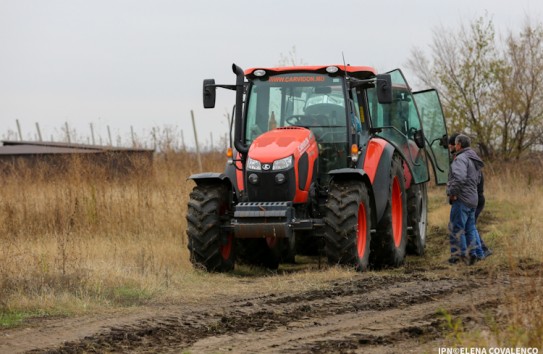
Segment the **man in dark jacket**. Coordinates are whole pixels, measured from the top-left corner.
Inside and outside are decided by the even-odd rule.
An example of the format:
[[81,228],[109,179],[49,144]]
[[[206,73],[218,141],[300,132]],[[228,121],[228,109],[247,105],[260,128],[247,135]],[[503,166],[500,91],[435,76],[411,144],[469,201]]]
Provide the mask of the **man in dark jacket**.
[[[477,184],[478,202],[475,212],[475,222],[477,226],[477,221],[480,214],[484,208],[486,200],[484,194],[484,175],[481,169],[479,183]],[[454,133],[449,137],[448,146],[450,152],[453,159],[456,154],[456,144],[455,140],[459,133]],[[486,245],[479,232],[479,238],[481,243],[481,247],[484,253],[485,258],[493,253]]]
[[484,165],[483,161],[479,157],[470,147],[470,140],[468,136],[460,134],[455,139],[456,154],[450,168],[449,180],[447,184],[447,195],[452,206],[451,210],[449,230],[450,234],[451,257],[449,261],[455,263],[462,259],[471,264],[485,257],[482,249],[479,236],[475,226],[475,213],[478,203],[478,199],[477,186],[480,180],[480,171]]

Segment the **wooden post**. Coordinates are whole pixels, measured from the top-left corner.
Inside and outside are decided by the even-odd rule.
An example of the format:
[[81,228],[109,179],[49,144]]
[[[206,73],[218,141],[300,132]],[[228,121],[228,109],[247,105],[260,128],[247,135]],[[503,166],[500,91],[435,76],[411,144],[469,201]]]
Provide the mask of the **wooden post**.
[[193,128],[195,140],[197,157],[198,161],[199,171],[202,172],[203,172],[202,164],[199,149],[198,139],[197,135],[197,131],[195,123],[194,114],[193,110],[191,110],[191,115]]
[[68,122],[65,122],[65,127],[67,140],[70,145],[71,142],[69,128]]
[[92,145],[96,145],[95,140],[93,125],[93,123],[90,123],[91,137],[91,139]]
[[131,128],[132,146],[134,149],[136,145],[134,131],[133,126],[129,127]]
[[210,139],[211,149],[209,150],[213,151],[214,149],[213,137],[213,133],[211,131],[210,134]]
[[184,134],[182,129],[181,132],[181,137],[182,147],[183,151],[186,151],[186,148],[184,138]]
[[18,119],[16,119],[16,123],[18,131],[19,136],[19,140],[21,141],[23,140],[21,127]]
[[154,150],[156,150],[157,146],[157,142],[156,131],[155,127],[153,127],[152,130],[153,149]]
[[107,128],[109,140],[109,146],[113,146],[112,142],[112,138],[109,124],[107,127]]
[[40,129],[39,124],[40,123],[36,122],[36,126],[39,140],[41,142],[43,141],[42,138],[41,130]]

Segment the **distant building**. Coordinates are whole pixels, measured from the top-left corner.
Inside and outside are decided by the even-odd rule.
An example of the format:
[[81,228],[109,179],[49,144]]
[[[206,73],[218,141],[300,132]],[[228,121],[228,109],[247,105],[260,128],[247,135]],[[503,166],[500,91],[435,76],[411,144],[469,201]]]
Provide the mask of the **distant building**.
[[75,168],[94,174],[101,173],[106,177],[113,177],[152,172],[154,150],[78,144],[53,142],[15,141],[3,141],[0,147],[0,174],[25,173],[48,175],[63,173]]

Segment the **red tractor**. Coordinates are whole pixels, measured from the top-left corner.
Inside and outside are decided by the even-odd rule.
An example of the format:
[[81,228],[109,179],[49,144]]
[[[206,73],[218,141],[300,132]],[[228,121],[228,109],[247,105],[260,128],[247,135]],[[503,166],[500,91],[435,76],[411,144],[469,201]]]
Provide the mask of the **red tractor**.
[[189,248],[192,263],[209,271],[222,272],[233,270],[236,261],[276,268],[282,262],[293,262],[296,254],[309,254],[323,251],[329,263],[350,266],[362,271],[370,267],[395,267],[402,264],[407,251],[422,256],[425,246],[427,219],[427,184],[430,178],[429,165],[430,160],[437,185],[447,181],[449,162],[444,117],[437,92],[433,90],[412,93],[400,69],[380,75],[371,67],[343,65],[254,68],[244,71],[234,64],[232,68],[237,78],[235,85],[217,85],[213,79],[204,80],[203,97],[205,108],[214,108],[217,87],[236,91],[236,101],[233,117],[233,136],[224,173],[205,173],[189,176],[196,184],[190,196],[187,215]]

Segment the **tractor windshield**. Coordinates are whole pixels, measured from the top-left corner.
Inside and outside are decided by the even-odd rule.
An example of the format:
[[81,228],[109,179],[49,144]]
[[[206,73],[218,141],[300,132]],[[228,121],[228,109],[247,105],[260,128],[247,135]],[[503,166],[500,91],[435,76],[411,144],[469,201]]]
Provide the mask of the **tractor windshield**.
[[343,82],[343,78],[313,73],[286,73],[269,77],[265,79],[256,79],[252,81],[248,95],[245,141],[248,145],[259,135],[272,129],[289,126],[302,126],[312,130],[319,143],[347,143],[347,126],[345,97]]

